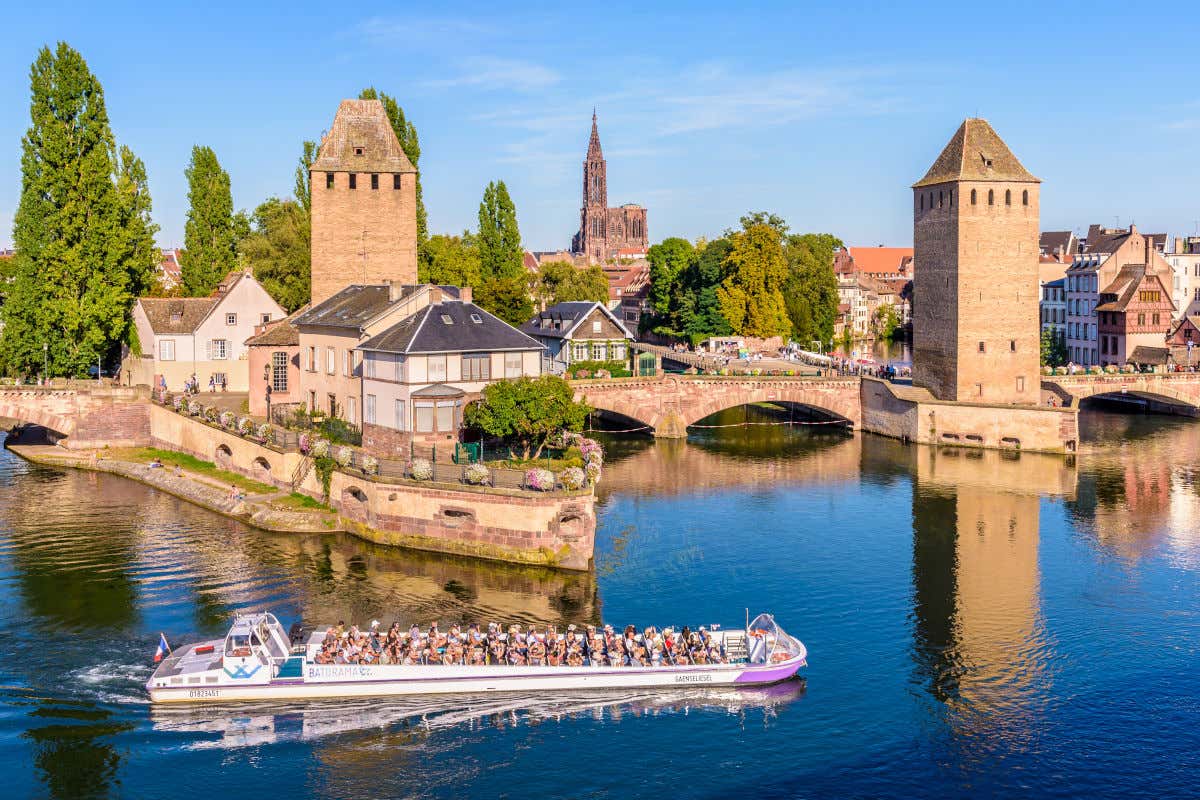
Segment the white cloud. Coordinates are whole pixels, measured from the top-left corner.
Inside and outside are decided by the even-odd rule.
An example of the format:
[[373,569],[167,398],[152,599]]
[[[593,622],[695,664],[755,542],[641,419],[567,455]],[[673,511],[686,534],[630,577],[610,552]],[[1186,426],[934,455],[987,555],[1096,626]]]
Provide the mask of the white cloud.
[[561,76],[556,71],[537,63],[521,60],[486,57],[464,59],[461,65],[462,71],[454,77],[426,81],[425,85],[432,88],[473,87],[491,89],[506,89],[521,92],[532,92],[548,88],[561,81]]

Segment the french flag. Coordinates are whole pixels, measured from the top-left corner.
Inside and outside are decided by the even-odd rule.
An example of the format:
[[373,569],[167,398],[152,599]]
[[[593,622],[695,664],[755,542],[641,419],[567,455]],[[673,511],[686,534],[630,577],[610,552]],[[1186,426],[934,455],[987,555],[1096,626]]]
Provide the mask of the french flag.
[[154,663],[159,663],[166,654],[170,652],[170,648],[164,634],[160,632],[160,639],[154,657]]

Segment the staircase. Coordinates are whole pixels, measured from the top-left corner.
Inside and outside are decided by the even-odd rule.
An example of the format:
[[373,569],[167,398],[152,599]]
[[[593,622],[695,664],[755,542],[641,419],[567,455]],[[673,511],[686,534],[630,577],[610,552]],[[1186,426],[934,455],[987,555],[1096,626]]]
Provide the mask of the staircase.
[[293,491],[297,490],[312,469],[313,465],[313,460],[307,456],[303,456],[297,465],[291,479],[291,487]]
[[749,655],[746,643],[746,637],[744,633],[738,633],[726,632],[724,640],[725,653],[730,662],[743,662],[748,661]]

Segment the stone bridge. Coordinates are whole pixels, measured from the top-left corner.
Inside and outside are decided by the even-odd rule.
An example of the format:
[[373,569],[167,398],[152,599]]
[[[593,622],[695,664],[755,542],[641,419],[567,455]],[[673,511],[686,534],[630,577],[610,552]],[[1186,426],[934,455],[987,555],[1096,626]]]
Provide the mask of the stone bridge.
[[1081,401],[1091,397],[1130,397],[1146,401],[1154,410],[1187,415],[1200,415],[1200,373],[1136,373],[1132,374],[1117,374],[1058,376],[1046,376],[1042,378],[1042,396],[1045,403],[1053,402],[1064,407],[1077,407]]
[[61,445],[75,449],[109,446],[120,447],[148,445],[150,441],[148,387],[122,387],[99,385],[93,382],[71,381],[42,386],[15,385],[0,386],[0,418],[44,427],[62,440]]
[[658,377],[601,379],[572,381],[576,399],[584,400],[596,410],[618,415],[650,428],[658,438],[686,438],[688,427],[713,414],[726,409],[756,403],[772,403],[800,406],[832,419],[844,420],[849,426],[857,428],[861,422],[860,381],[854,377],[813,377],[670,375]]

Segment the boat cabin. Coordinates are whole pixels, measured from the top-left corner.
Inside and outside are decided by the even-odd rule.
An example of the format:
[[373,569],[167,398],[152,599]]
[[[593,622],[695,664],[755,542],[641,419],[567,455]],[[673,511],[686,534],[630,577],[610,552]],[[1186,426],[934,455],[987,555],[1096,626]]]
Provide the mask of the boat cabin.
[[276,617],[268,612],[236,617],[225,639],[222,660],[222,668],[229,677],[238,680],[269,681],[291,657],[291,648],[288,635]]

